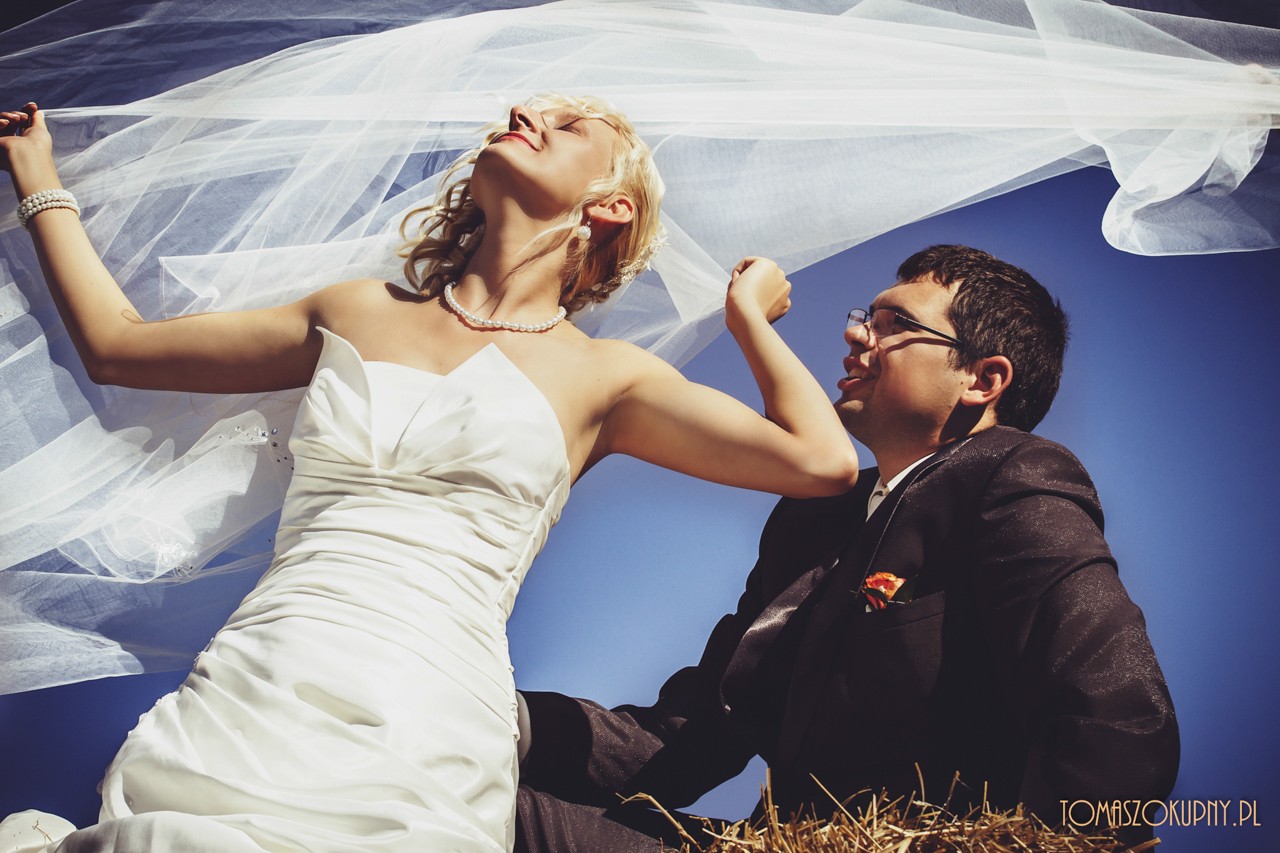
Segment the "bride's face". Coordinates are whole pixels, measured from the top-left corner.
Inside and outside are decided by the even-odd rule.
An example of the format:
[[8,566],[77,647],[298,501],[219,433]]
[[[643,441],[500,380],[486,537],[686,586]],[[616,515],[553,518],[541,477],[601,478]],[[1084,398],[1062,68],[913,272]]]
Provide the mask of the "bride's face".
[[620,134],[603,119],[583,117],[567,107],[540,112],[518,105],[510,111],[508,130],[494,137],[477,158],[471,181],[471,191],[479,207],[488,213],[504,199],[512,199],[527,216],[547,221],[562,215],[580,202],[591,184],[607,173]]

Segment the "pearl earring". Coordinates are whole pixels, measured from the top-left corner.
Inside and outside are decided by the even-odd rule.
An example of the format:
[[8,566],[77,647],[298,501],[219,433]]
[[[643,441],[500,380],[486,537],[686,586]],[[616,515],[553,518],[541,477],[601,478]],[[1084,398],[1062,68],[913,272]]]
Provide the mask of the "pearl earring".
[[584,241],[589,241],[591,237],[592,232],[589,224],[582,224],[576,228],[575,233],[578,239]]

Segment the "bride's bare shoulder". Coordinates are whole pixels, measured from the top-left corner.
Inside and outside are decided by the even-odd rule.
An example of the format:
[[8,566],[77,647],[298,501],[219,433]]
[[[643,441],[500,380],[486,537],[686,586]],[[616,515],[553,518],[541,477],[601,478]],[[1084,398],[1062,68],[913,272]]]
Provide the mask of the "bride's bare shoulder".
[[417,304],[428,300],[424,297],[397,284],[380,279],[365,278],[350,280],[331,285],[317,292],[311,297],[317,321],[321,324],[341,322],[343,318],[366,316],[407,303]]
[[597,339],[587,338],[584,347],[585,356],[624,384],[645,376],[678,373],[675,369],[656,355],[630,342],[613,339]]

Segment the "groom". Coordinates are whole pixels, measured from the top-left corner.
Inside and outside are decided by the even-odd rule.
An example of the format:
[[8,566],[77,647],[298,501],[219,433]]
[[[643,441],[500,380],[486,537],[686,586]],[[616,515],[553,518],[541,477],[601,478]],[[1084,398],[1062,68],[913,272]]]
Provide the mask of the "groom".
[[[1102,512],[1087,472],[1065,448],[1028,433],[1048,411],[1059,385],[1067,322],[1058,303],[1027,273],[976,249],[936,245],[909,258],[867,311],[852,311],[845,336],[850,348],[836,408],[849,432],[873,452],[878,467],[864,471],[855,489],[839,497],[780,501],[762,534],[760,556],[736,610],[718,623],[698,664],[673,674],[652,706],[613,708],[549,693],[524,693],[518,850],[656,851],[660,837],[679,846],[666,821],[643,809],[618,805],[619,796],[645,792],[669,808],[686,806],[761,754],[771,767],[773,799],[783,817],[800,809],[828,816],[835,807],[818,782],[841,801],[864,790],[919,794],[938,804],[951,792],[950,809],[962,813],[985,800],[998,809],[1024,803],[1051,826],[1063,822],[1063,803],[1166,798],[1176,777],[1179,746],[1174,711],[1139,610],[1127,596],[1102,533]],[[1131,842],[1151,835],[1149,827],[1129,826],[1120,835]]]

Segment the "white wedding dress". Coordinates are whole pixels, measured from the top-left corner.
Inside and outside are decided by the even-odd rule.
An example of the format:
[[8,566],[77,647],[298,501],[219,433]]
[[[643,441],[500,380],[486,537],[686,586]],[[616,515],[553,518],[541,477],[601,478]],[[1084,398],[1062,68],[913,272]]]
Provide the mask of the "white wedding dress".
[[[274,564],[200,656],[184,684],[144,715],[105,774],[101,823],[67,836],[50,850],[315,851],[502,851],[511,849],[514,827],[517,718],[504,626],[522,580],[568,496],[569,469],[562,429],[548,400],[496,345],[490,343],[445,376],[386,362],[364,362],[350,343],[326,330],[323,351],[288,445],[296,464],[281,521]],[[10,835],[39,826],[47,832],[54,819],[28,811],[7,820]]]

